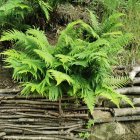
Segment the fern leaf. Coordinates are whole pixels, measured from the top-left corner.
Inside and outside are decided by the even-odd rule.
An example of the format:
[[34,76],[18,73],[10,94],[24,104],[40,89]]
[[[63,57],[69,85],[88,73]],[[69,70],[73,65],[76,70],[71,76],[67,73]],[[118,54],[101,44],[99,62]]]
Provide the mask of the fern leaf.
[[[39,30],[40,29],[31,29],[31,28],[27,30],[26,33],[26,34],[31,35],[37,39],[38,41],[39,43],[40,41],[40,45],[42,48],[43,49],[44,49],[45,51],[46,47],[50,47],[50,45],[48,41],[44,32]],[[51,49],[52,49],[52,48],[51,47]]]
[[74,61],[75,59],[73,57],[65,55],[59,54],[55,55],[56,59],[57,58],[64,64],[69,62],[70,63]]
[[53,86],[49,87],[49,100],[54,101],[59,100],[57,99],[63,95],[60,94],[62,94],[59,86]]
[[10,30],[12,31],[8,31],[4,32],[0,40],[1,41],[15,41],[20,40],[25,41],[26,40],[26,36],[23,32],[16,30]]
[[89,108],[91,115],[93,112],[96,101],[96,98],[95,93],[91,92],[89,92],[85,94],[83,98],[85,99],[83,99],[84,101],[88,107],[88,110]]
[[26,95],[27,96],[31,93],[33,93],[38,92],[39,94],[38,88],[39,84],[40,83],[37,83],[33,82],[35,83],[31,82],[26,82],[21,85],[24,87],[22,91],[21,92],[22,95]]
[[69,85],[73,84],[73,79],[68,75],[64,73],[51,69],[47,71],[47,72],[51,74],[57,82],[57,86],[63,82],[63,81],[67,81],[69,84]]
[[102,27],[100,31],[100,35],[102,33],[106,33],[111,31],[112,30],[116,29],[117,26],[118,28],[118,24],[119,26],[123,24],[120,24],[120,22],[118,21],[121,16],[124,16],[124,14],[120,13],[116,13],[112,15],[102,23]]
[[114,88],[120,88],[124,86],[129,83],[130,79],[129,77],[124,77],[120,76],[116,77],[111,76],[107,77],[104,79],[104,83],[108,86]]
[[119,106],[119,104],[121,100],[123,100],[129,104],[133,107],[133,104],[129,98],[125,96],[123,96],[112,89],[112,88],[105,85],[104,85],[102,89],[97,91],[97,93],[101,96],[106,97],[106,98],[111,100],[109,101],[111,101],[115,104],[116,104],[118,108]]
[[89,11],[92,24],[93,29],[98,32],[100,29],[98,20],[95,14],[93,14],[93,12],[89,10],[87,11]]
[[39,55],[39,57],[43,59],[45,62],[47,67],[48,65],[48,67],[51,66],[52,68],[54,61],[55,63],[55,58],[49,53],[41,50],[35,49],[34,48],[34,52],[38,55]]
[[125,34],[121,36],[117,37],[119,38],[113,39],[113,37],[110,41],[110,45],[116,48],[117,49],[119,49],[123,47],[130,42],[133,38],[133,34],[128,33],[126,34]]
[[49,11],[52,11],[52,8],[49,4],[49,2],[44,2],[43,0],[39,0],[39,4],[44,13],[47,20],[49,20]]

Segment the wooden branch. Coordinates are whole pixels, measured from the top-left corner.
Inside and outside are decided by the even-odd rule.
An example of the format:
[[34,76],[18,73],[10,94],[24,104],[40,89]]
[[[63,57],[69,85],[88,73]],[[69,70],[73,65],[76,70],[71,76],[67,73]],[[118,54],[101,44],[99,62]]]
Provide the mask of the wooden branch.
[[22,140],[40,140],[38,139],[43,140],[82,140],[80,139],[75,137],[65,136],[59,136],[61,135],[57,136],[59,135],[51,136],[43,136],[33,135],[35,136],[30,135],[26,136],[17,135],[15,136],[4,136],[3,139],[12,140],[17,140],[15,139]]
[[65,131],[65,133],[69,134],[70,132],[76,129],[78,129],[82,127],[83,125],[80,124],[76,126],[68,129],[68,130]]
[[140,98],[134,98],[133,101],[134,106],[140,106]]
[[140,107],[136,107],[135,109],[131,108],[125,108],[117,109],[119,108],[115,109],[114,110],[114,116],[118,117],[119,116],[129,116],[136,115],[140,115]]
[[133,84],[140,84],[140,77],[135,77],[133,81]]
[[128,87],[117,89],[116,91],[121,94],[130,95],[134,95],[134,94],[136,95],[140,95],[140,87],[136,86],[132,86],[134,87]]
[[3,107],[5,108],[0,108],[0,113],[10,113],[23,112],[29,112],[40,113],[44,113],[45,111],[46,110],[37,109],[32,108],[34,109],[31,108],[18,108],[16,109],[8,107],[10,108],[6,107],[8,108]]
[[38,114],[34,114],[24,113],[16,112],[16,114],[21,115],[24,117],[24,116],[29,117],[37,118],[35,117],[40,118],[56,118],[56,117],[49,115],[48,115],[47,111],[44,115]]
[[[4,136],[3,139],[12,140],[39,140],[37,139],[46,140],[48,139],[49,140],[54,140],[54,137],[42,136],[25,136],[19,135],[21,136],[18,135],[16,136]],[[59,138],[56,138],[56,140],[59,140]]]
[[22,90],[14,88],[12,89],[0,89],[0,94],[7,93],[17,93],[21,91]]
[[12,128],[16,128],[16,131],[18,129],[19,130],[23,128],[27,128],[28,130],[28,128],[34,130],[40,130],[38,131],[43,130],[41,131],[48,130],[52,130],[50,131],[55,130],[60,130],[64,129],[62,130],[67,129],[65,132],[68,133],[69,131],[69,134],[71,129],[71,131],[75,129],[83,126],[84,124],[83,123],[79,123],[79,124],[65,126],[55,127],[51,127],[47,126],[49,127],[38,125],[24,125],[10,124],[5,124],[2,126],[0,126],[0,129],[4,127],[4,128],[11,129],[13,129],[11,131],[14,129]]
[[140,116],[136,115],[137,116],[130,116],[116,117],[115,116],[114,121],[120,122],[131,121],[131,122],[134,121],[140,121]]
[[[30,134],[37,134],[48,135],[52,135],[63,134],[67,134],[65,132],[59,131],[55,131],[51,130],[53,131],[49,131],[41,130],[41,131],[28,128],[22,128],[14,126],[10,126],[10,128],[11,129],[15,130],[19,130],[26,131],[23,133],[28,132],[30,132]],[[3,129],[9,128],[8,126],[0,126],[0,129],[5,128]]]
[[30,104],[33,105],[31,104],[35,105],[33,104],[38,105],[46,105],[46,102],[33,101],[29,100],[1,100],[1,103],[5,103],[14,104]]
[[0,138],[6,135],[6,133],[4,132],[0,132]]
[[133,67],[133,69],[129,74],[130,79],[133,81],[135,77],[140,71],[140,67],[139,66],[137,67]]

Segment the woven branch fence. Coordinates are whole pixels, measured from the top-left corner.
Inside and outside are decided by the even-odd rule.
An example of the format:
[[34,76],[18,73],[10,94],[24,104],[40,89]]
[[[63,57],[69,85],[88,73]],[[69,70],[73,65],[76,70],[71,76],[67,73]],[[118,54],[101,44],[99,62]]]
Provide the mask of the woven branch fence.
[[140,78],[138,74],[140,70],[134,69],[130,74],[131,75],[133,71],[133,77],[131,77],[133,80],[133,85],[123,88],[117,90],[122,94],[128,95],[132,100],[135,107],[135,110],[127,104],[123,102],[120,104],[121,108],[116,108],[116,106],[107,100],[102,100],[96,104],[95,110],[93,114],[89,114],[89,111],[85,104],[71,97],[64,97],[61,101],[61,106],[63,111],[61,114],[59,110],[60,108],[60,102],[52,102],[45,98],[38,96],[32,96],[26,97],[20,95],[20,90],[16,88],[0,89],[0,139],[9,140],[47,140],[45,139],[54,140],[80,140],[79,133],[84,132],[90,132],[91,130],[86,127],[87,123],[89,119],[94,119],[95,124],[102,123],[118,121],[117,122],[123,121],[121,122],[128,121],[140,121]]

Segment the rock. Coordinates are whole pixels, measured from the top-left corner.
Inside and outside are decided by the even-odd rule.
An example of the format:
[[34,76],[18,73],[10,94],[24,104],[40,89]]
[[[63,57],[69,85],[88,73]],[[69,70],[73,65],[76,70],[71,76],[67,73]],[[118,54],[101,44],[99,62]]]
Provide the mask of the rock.
[[113,121],[113,118],[110,112],[98,110],[95,110],[92,115],[95,121],[95,123],[98,123],[109,122]]
[[106,123],[98,125],[95,125],[92,131],[92,135],[90,136],[89,140],[140,140],[140,122],[132,122],[126,123],[126,122],[124,123],[113,122],[109,123]]

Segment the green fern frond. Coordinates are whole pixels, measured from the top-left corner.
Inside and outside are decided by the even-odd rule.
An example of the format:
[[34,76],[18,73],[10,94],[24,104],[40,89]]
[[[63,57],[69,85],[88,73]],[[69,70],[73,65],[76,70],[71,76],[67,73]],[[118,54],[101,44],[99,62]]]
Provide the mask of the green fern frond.
[[58,98],[62,96],[62,92],[59,86],[53,86],[49,87],[49,92],[48,90],[49,94],[49,100],[54,101],[58,100]]
[[133,107],[134,107],[133,104],[129,98],[125,96],[120,94],[113,90],[114,89],[108,86],[104,85],[102,89],[100,89],[97,91],[96,91],[99,96],[102,96],[108,99],[114,103],[117,107],[121,106],[119,105],[121,100],[123,100],[129,104]]
[[92,28],[96,31],[99,32],[100,28],[100,24],[99,23],[96,15],[95,14],[94,15],[92,11],[88,10],[89,11],[92,24]]
[[64,73],[51,69],[47,71],[49,73],[53,76],[57,83],[56,85],[58,85],[62,83],[63,81],[67,81],[69,84],[69,85],[73,84],[73,79],[68,75]]
[[41,0],[37,0],[39,1],[39,4],[44,13],[47,20],[49,20],[50,16],[49,18],[49,12],[52,11],[52,7],[50,6],[49,2],[45,2]]
[[87,24],[82,21],[79,21],[79,22],[84,30],[86,30],[89,34],[98,39],[99,37],[99,36],[90,25]]
[[124,16],[124,14],[120,13],[116,13],[114,14],[113,14],[107,19],[102,23],[102,28],[101,26],[100,34],[103,33],[101,34],[109,32],[121,26],[122,26],[122,25],[119,20],[121,16]]
[[68,63],[72,63],[75,59],[73,57],[65,55],[59,54],[55,55],[55,57],[59,59],[62,63],[63,64]]
[[128,33],[123,35],[122,35],[117,38],[113,39],[115,38],[111,38],[110,41],[109,39],[110,43],[111,46],[117,48],[115,49],[119,49],[127,45],[133,38],[133,34]]
[[116,77],[110,76],[111,77],[107,77],[104,79],[104,83],[108,86],[114,88],[112,89],[116,88],[120,88],[126,85],[130,82],[130,78],[125,76],[124,78],[124,76],[120,76]]
[[95,93],[88,91],[89,92],[85,94],[83,98],[84,101],[91,113],[92,114],[94,110],[94,107],[96,103],[96,98]]
[[122,35],[124,34],[120,31],[113,32],[115,31],[111,32],[105,33],[101,36],[104,37],[105,37],[109,36],[114,37],[114,38],[118,36]]
[[39,83],[31,82],[26,82],[21,85],[24,87],[22,91],[21,92],[22,95],[26,95],[27,96],[31,93],[36,93],[34,92],[38,93],[36,92],[40,93],[38,89],[39,87]]
[[9,30],[11,31],[7,31],[3,33],[1,38],[0,41],[10,41],[8,40],[12,41],[16,41],[20,39],[20,40],[25,41],[26,40],[26,36],[23,32],[16,30]]
[[55,58],[49,53],[41,50],[35,49],[34,48],[34,52],[38,55],[39,55],[39,57],[45,61],[47,67],[48,65],[48,67],[51,66],[52,68],[55,61]]
[[[39,43],[40,41],[42,45],[41,44],[42,48],[43,49],[47,49],[45,48],[50,46],[50,45],[44,32],[39,30],[40,29],[31,29],[31,28],[27,30],[26,33],[26,34],[31,35],[37,39],[38,39]],[[44,48],[44,46],[45,46],[45,47]]]

